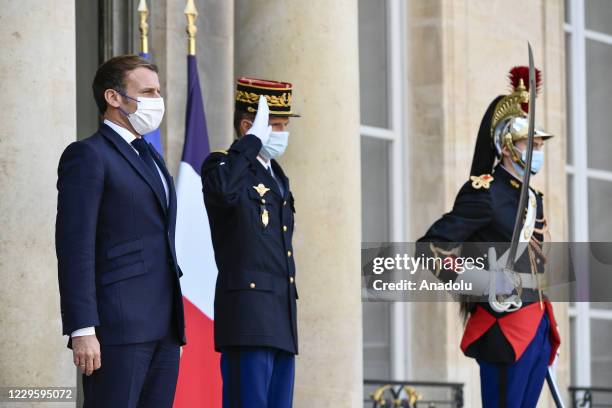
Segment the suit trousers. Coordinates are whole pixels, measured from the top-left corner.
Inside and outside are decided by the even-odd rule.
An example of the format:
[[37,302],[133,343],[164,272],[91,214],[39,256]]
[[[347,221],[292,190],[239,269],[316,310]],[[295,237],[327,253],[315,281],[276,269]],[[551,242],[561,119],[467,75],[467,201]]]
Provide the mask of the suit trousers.
[[118,407],[133,408],[157,407],[156,408],[172,407],[179,372],[180,344],[175,323],[171,324],[167,335],[160,340],[134,344],[101,346],[101,368],[97,370],[90,376],[83,375],[84,403],[84,408],[114,408]]

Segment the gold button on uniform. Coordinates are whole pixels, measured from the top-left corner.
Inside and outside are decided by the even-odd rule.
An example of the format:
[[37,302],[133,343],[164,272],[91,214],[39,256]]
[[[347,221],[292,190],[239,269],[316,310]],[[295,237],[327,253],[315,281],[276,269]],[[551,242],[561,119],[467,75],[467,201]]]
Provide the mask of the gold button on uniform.
[[283,205],[284,207],[287,203],[286,199],[284,202],[283,200]]
[[286,232],[287,232],[287,228],[288,229],[286,225],[283,226],[283,231]]
[[251,287],[249,288],[253,288],[252,289],[256,287],[256,284],[253,282],[251,282],[249,286]]
[[287,256],[290,257],[291,257],[292,253],[291,251],[287,251]]
[[290,277],[289,280],[290,283],[294,283],[294,277]]
[[266,202],[264,198],[262,198],[261,201],[262,204],[265,204]]

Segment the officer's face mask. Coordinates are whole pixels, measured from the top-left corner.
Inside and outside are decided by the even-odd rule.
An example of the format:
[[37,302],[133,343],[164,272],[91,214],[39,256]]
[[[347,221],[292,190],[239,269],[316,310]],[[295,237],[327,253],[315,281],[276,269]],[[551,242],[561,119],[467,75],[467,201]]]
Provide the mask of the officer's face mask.
[[[544,163],[544,150],[533,150],[532,155],[531,169],[531,173],[534,174],[538,173],[541,169]],[[525,171],[524,167],[517,163],[513,161],[513,166],[518,175],[521,177],[523,176]],[[517,151],[520,152],[522,161],[524,164],[527,160],[527,151],[516,148]]]
[[137,110],[133,113],[129,113],[119,107],[119,109],[127,118],[138,134],[144,135],[153,131],[159,128],[161,122],[165,111],[164,101],[162,97],[156,98],[148,98],[144,97],[132,98],[123,92],[119,92],[120,95],[137,102]]
[[272,131],[266,143],[262,147],[260,154],[267,160],[271,160],[280,156],[284,153],[288,145],[289,131]]

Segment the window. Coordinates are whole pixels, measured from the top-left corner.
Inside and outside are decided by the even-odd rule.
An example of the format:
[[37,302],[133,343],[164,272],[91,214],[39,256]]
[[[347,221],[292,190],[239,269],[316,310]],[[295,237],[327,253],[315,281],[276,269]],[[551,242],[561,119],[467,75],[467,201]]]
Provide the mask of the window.
[[[612,133],[608,118],[612,104],[612,77],[609,70],[612,65],[612,4],[607,0],[565,0],[566,12],[565,22],[568,111],[568,154],[567,158],[568,188],[568,199],[570,214],[570,240],[579,242],[598,241],[612,242],[612,219],[609,215],[612,199]],[[612,351],[609,346],[612,336],[612,304],[579,302],[570,307],[572,342],[572,349],[581,353],[572,353],[572,384],[580,386],[609,386],[612,382]],[[588,291],[589,287],[578,289]]]
[[[403,88],[406,80],[403,76],[403,48],[404,8],[402,0],[359,0],[359,28],[361,127],[362,227],[362,241],[367,242],[405,241],[404,215],[408,213],[403,194],[408,179],[405,174],[405,163],[403,151],[405,130]],[[408,304],[402,303],[372,302],[363,304],[364,377],[374,379],[405,379],[407,346],[405,333],[408,326],[407,316]]]

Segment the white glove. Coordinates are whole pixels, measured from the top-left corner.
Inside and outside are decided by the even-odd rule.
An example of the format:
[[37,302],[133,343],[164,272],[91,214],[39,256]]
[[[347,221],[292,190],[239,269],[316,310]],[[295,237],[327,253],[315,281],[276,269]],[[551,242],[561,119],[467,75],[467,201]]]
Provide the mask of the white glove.
[[477,296],[485,295],[489,288],[491,275],[489,271],[485,269],[468,269],[458,275],[454,282],[455,283],[465,283],[464,287],[468,287],[467,284],[471,284],[471,290],[453,291],[461,294]]
[[[507,312],[512,312],[518,310],[522,307],[522,299],[517,295],[512,293],[515,288],[511,278],[510,272],[507,273],[505,269],[499,263],[496,256],[496,252],[494,247],[490,247],[488,253],[489,261],[489,265],[495,273],[490,282],[488,297],[489,306],[495,311],[500,313]],[[498,299],[496,295],[511,295],[502,300]]]
[[466,290],[452,291],[457,293],[476,296],[486,296],[489,294],[491,285],[490,284],[491,279],[496,279],[496,284],[495,286],[497,295],[508,295],[512,293],[514,289],[512,282],[502,273],[498,271],[491,271],[484,269],[469,269],[458,275],[454,282],[457,283],[471,284],[471,290]]
[[[489,273],[491,273],[495,276],[495,289],[496,295],[510,295],[514,291],[515,287],[510,278],[502,269],[498,269]],[[488,287],[484,294],[488,295],[490,291]]]
[[263,146],[266,144],[269,138],[272,128],[269,124],[269,109],[267,101],[264,95],[260,95],[258,106],[258,110],[252,126],[245,134],[251,134],[257,137],[261,140]]

